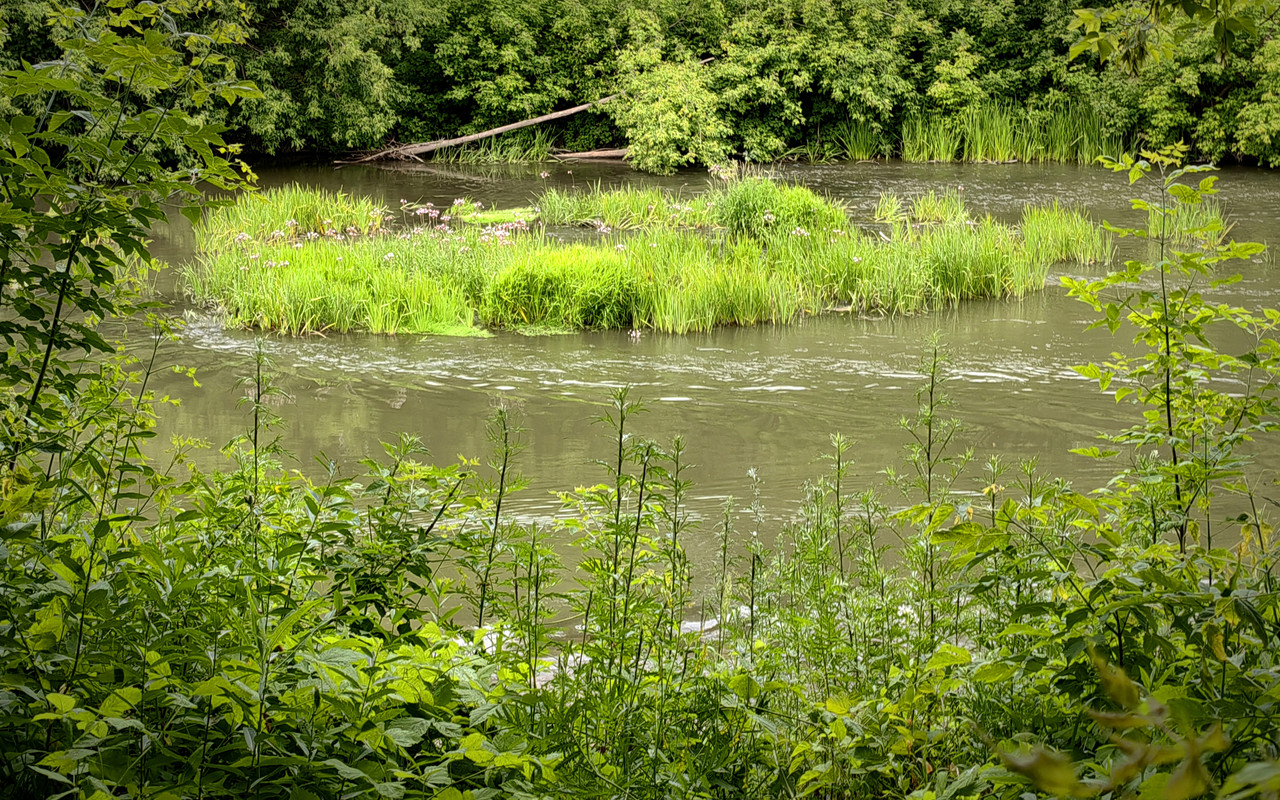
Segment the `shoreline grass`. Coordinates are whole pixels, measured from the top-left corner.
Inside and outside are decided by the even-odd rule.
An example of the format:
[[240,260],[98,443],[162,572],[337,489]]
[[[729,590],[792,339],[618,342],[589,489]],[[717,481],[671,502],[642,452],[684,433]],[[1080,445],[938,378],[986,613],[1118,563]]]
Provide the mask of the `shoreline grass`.
[[898,154],[906,162],[961,162],[984,163],[1039,162],[1093,164],[1101,155],[1113,155],[1126,150],[1126,142],[1121,138],[1107,133],[1105,121],[1095,110],[1079,105],[1067,105],[1045,110],[1020,109],[1004,105],[993,104],[968,108],[958,115],[926,114],[909,117],[902,124]]
[[207,252],[183,270],[188,292],[196,301],[223,313],[228,324],[298,334],[329,331],[451,335],[480,334],[488,327],[519,330],[646,329],[676,333],[704,331],[727,325],[785,324],[805,315],[840,309],[866,313],[916,313],[976,298],[1019,296],[1043,287],[1051,263],[1108,258],[1110,240],[1079,211],[1058,206],[1027,209],[1019,226],[971,218],[957,192],[927,193],[909,202],[888,195],[880,204],[893,214],[892,236],[871,236],[851,228],[843,209],[801,189],[752,179],[731,185],[704,203],[683,204],[689,219],[705,219],[696,210],[709,209],[717,223],[715,232],[676,226],[668,209],[645,189],[583,192],[584,207],[607,210],[624,232],[600,224],[598,238],[567,244],[520,219],[484,226],[466,223],[465,200],[454,205],[454,214],[421,215],[416,207],[404,216],[413,226],[356,238],[234,240]]

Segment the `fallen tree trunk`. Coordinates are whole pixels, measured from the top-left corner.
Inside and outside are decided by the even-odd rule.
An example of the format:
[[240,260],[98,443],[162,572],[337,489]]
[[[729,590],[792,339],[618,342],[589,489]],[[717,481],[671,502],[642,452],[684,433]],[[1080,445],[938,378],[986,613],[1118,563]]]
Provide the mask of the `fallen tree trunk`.
[[577,159],[623,159],[628,155],[628,148],[618,148],[616,149],[601,149],[589,151],[569,153],[553,153],[552,157],[558,160]]
[[[391,158],[421,160],[419,156],[441,149],[470,143],[518,129],[570,116],[616,99],[622,95],[614,94],[601,99],[537,117],[487,130],[482,132],[456,138],[404,145],[384,149],[357,159],[334,162],[338,164],[356,164]],[[592,156],[581,153],[572,156],[581,158],[594,157],[603,158],[620,156]],[[715,56],[700,60],[699,65],[704,65],[713,61]]]
[[341,164],[355,164],[391,158],[407,159],[417,157],[443,148],[467,144],[514,130],[570,116],[615,99],[620,95],[614,94],[596,101],[488,130],[470,135],[425,143],[418,143],[388,148],[354,160],[337,162]]

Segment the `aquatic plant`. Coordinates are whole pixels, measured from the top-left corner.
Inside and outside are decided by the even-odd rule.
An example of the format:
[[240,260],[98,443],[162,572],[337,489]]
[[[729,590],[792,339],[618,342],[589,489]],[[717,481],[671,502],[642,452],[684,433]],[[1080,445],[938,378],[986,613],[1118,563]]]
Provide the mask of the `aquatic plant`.
[[1049,206],[1029,206],[1024,209],[1020,226],[1022,237],[1032,258],[1040,262],[1051,264],[1071,260],[1081,263],[1105,263],[1111,260],[1113,248],[1110,234],[1092,222],[1082,210],[1065,207],[1056,201]]
[[690,198],[682,198],[656,188],[625,187],[606,190],[599,182],[583,190],[549,189],[538,196],[534,204],[542,221],[550,225],[586,225],[610,229],[630,229],[644,227],[666,227],[725,228],[732,232],[759,235],[773,229],[791,230],[798,227],[813,230],[845,227],[847,219],[841,206],[805,188],[761,177],[743,177]]
[[225,315],[227,324],[297,334],[365,330],[376,333],[433,333],[453,335],[477,332],[472,325],[473,312],[458,281],[440,279],[429,270],[413,265],[411,248],[381,240],[352,246],[326,241],[299,248],[285,244],[268,244],[250,250],[225,252],[204,263],[200,269],[187,269],[184,273],[193,296],[217,299],[219,311]]
[[369,198],[294,184],[258,192],[240,193],[231,204],[217,208],[206,214],[195,226],[197,249],[209,251],[252,240],[289,241],[319,237],[358,236],[383,232],[386,226],[388,211]]
[[956,123],[963,140],[963,160],[971,162],[994,162],[1001,163],[1014,160],[1017,154],[1017,139],[1018,129],[1016,112],[1007,106],[986,104],[967,108]]
[[860,161],[876,159],[888,154],[889,147],[882,135],[867,123],[849,120],[835,128],[833,137],[845,159]]
[[629,186],[607,189],[597,181],[585,188],[570,190],[550,188],[538,195],[534,202],[540,220],[549,225],[576,225],[619,230],[646,227],[708,227],[716,224],[715,192],[685,198],[657,188]]
[[938,222],[957,223],[967,221],[968,216],[963,199],[957,190],[949,188],[940,193],[932,189],[911,198],[910,218],[917,222]]
[[750,177],[732,182],[715,196],[716,219],[718,224],[731,232],[758,236],[777,231],[789,232],[802,230],[814,233],[847,227],[848,221],[845,211],[841,205],[806,188],[760,177]]
[[905,162],[954,161],[961,152],[962,136],[954,119],[940,115],[913,115],[904,122],[901,133],[901,157]]

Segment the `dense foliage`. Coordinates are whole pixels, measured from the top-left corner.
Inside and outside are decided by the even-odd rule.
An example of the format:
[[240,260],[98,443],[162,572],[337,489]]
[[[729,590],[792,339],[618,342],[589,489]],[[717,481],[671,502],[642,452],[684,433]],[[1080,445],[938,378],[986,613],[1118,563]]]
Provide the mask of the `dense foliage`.
[[[541,134],[568,151],[629,144],[637,167],[663,172],[693,161],[713,165],[731,154],[747,160],[865,158],[910,152],[911,126],[923,119],[948,127],[973,114],[1012,110],[1025,137],[1064,112],[1090,120],[1082,134],[1107,143],[1113,156],[1125,141],[1159,147],[1186,139],[1201,158],[1280,163],[1280,96],[1274,8],[1263,2],[1225,3],[1218,19],[1202,4],[1211,22],[1184,33],[1183,17],[1160,4],[1160,13],[1137,22],[1145,3],[1114,13],[1119,23],[1073,15],[1074,1],[839,0],[831,3],[788,0],[726,0],[694,4],[652,0],[443,0],[369,0],[353,3],[252,1],[201,3],[200,26],[233,23],[247,35],[232,51],[241,76],[255,82],[263,94],[207,117],[230,124],[237,138],[262,154],[333,153],[475,132],[622,92],[621,98],[552,126]],[[0,16],[9,29],[1,67],[40,61],[57,53],[43,20],[55,12],[51,0],[3,0]],[[1075,42],[1124,56],[1103,64],[1094,53],[1070,57]],[[1123,24],[1141,38],[1111,44],[1105,33]],[[1091,162],[1095,151],[1046,156]],[[535,134],[523,130],[501,138],[527,144]],[[1130,50],[1167,56],[1137,63]],[[1035,159],[1037,146],[1002,156]],[[514,143],[500,157],[515,158],[526,148]],[[960,152],[929,157],[971,157]]]

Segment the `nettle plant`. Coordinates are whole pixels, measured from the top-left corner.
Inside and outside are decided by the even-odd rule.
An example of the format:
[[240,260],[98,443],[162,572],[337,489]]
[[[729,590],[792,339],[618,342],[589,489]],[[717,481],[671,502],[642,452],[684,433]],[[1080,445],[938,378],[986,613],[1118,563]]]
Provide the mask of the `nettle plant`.
[[[1149,218],[1148,228],[1106,227],[1118,236],[1148,239],[1154,261],[1128,260],[1123,268],[1095,281],[1063,279],[1072,296],[1080,298],[1103,316],[1092,327],[1104,326],[1114,333],[1127,323],[1134,331],[1135,353],[1113,353],[1110,361],[1078,368],[1079,373],[1096,380],[1104,391],[1114,384],[1116,401],[1133,400],[1142,408],[1143,423],[1104,438],[1138,456],[1117,478],[1116,489],[1140,490],[1148,512],[1147,539],[1154,544],[1172,535],[1182,555],[1202,538],[1205,548],[1213,549],[1212,504],[1217,486],[1235,489],[1247,459],[1238,449],[1259,434],[1274,428],[1280,365],[1280,347],[1271,336],[1280,322],[1280,310],[1255,311],[1205,299],[1204,293],[1241,280],[1239,275],[1217,276],[1220,264],[1248,259],[1264,251],[1263,244],[1223,241],[1222,222],[1215,218],[1202,223],[1183,209],[1203,205],[1215,192],[1215,176],[1206,175],[1193,185],[1184,180],[1213,170],[1207,166],[1179,166],[1187,147],[1179,145],[1143,154],[1141,159],[1103,160],[1110,169],[1128,174],[1132,186],[1142,179],[1156,180],[1155,196],[1131,204]],[[1107,456],[1109,452],[1089,450],[1088,455]]]
[[[968,520],[936,534],[961,562],[977,607],[1010,624],[985,639],[972,676],[977,684],[989,684],[994,702],[1024,708],[1021,719],[1038,719],[1035,735],[1053,747],[1028,749],[1015,729],[995,730],[1007,769],[1031,778],[1042,791],[1063,796],[1199,796],[1219,786],[1236,798],[1276,790],[1278,729],[1274,709],[1280,698],[1280,606],[1276,592],[1276,547],[1254,491],[1258,478],[1249,470],[1248,444],[1274,428],[1280,352],[1273,338],[1280,311],[1253,312],[1211,299],[1213,291],[1240,278],[1219,276],[1221,264],[1258,255],[1263,246],[1223,240],[1220,220],[1196,224],[1184,208],[1201,204],[1216,191],[1207,167],[1179,167],[1185,148],[1175,147],[1107,162],[1112,169],[1155,182],[1152,196],[1132,202],[1150,221],[1150,228],[1107,227],[1120,236],[1149,240],[1148,254],[1097,280],[1063,279],[1070,292],[1102,315],[1096,326],[1133,331],[1133,348],[1077,370],[1141,410],[1141,423],[1102,438],[1115,449],[1083,448],[1078,453],[1095,458],[1124,460],[1107,486],[1085,495],[1058,481],[992,507],[989,524]],[[998,793],[1018,794],[1021,782],[992,775]],[[1063,749],[1088,755],[1075,764]]]

